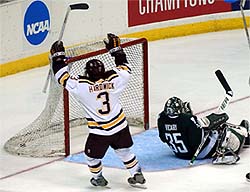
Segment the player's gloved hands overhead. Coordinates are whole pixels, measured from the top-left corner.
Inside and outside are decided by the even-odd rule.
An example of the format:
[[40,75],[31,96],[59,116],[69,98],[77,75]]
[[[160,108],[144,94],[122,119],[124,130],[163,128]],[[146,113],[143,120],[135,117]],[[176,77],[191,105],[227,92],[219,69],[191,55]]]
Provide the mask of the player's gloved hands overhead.
[[114,54],[114,53],[120,50],[121,50],[120,43],[120,38],[117,36],[111,33],[108,33],[107,35],[107,39],[104,39],[104,41],[107,51],[108,49],[112,57]]
[[65,49],[63,45],[63,42],[61,41],[57,41],[53,43],[50,50],[51,55],[53,62],[59,62],[65,59]]

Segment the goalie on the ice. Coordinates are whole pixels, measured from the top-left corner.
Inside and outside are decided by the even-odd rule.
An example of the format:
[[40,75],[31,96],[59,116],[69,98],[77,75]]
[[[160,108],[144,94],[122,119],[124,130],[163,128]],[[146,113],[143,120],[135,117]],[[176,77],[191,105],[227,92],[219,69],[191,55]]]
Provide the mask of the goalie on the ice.
[[209,134],[196,159],[213,158],[213,164],[234,164],[240,159],[239,156],[240,151],[243,145],[249,145],[249,133],[248,135],[249,124],[247,120],[242,120],[239,126],[227,123],[229,116],[225,113],[217,114],[213,113],[203,118],[199,118],[193,114],[189,102],[183,102],[180,98],[172,97],[166,101],[163,111],[159,115],[157,122],[158,124],[159,136],[162,142],[166,143],[178,158],[191,160],[196,152],[197,149],[202,142],[205,135]]

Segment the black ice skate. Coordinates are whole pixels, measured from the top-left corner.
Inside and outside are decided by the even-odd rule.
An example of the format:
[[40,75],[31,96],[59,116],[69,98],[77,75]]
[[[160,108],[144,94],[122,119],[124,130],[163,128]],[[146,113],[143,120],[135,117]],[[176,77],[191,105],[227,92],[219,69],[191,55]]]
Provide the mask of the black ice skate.
[[140,172],[136,173],[133,177],[128,178],[128,183],[132,186],[136,186],[136,184],[145,184],[146,181],[142,173]]
[[249,183],[250,182],[250,172],[246,174],[246,179]]
[[107,186],[108,182],[101,174],[100,177],[99,175],[97,179],[93,178],[91,178],[90,183],[95,186],[103,186],[101,187]]
[[245,148],[250,147],[250,137],[249,126],[249,122],[246,120],[242,120],[240,124],[240,126],[245,127],[247,130],[248,134],[246,138],[245,139],[244,146],[243,147]]

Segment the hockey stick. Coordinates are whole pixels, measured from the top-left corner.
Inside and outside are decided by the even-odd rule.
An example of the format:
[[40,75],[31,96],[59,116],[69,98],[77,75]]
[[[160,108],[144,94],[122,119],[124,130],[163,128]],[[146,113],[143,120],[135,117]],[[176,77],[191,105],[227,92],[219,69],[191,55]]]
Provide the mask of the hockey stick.
[[250,39],[248,30],[247,25],[247,24],[244,12],[244,8],[246,0],[241,0],[240,3],[240,8],[242,16],[244,27],[248,43],[248,44],[250,50]]
[[69,5],[69,8],[68,6],[67,10],[64,20],[59,36],[58,41],[59,42],[61,41],[64,33],[65,28],[68,18],[69,14],[71,10],[87,10],[89,8],[88,4],[84,3],[76,3],[78,4],[73,4]]
[[224,76],[222,72],[220,71],[222,70],[218,70],[214,72],[216,73],[215,74],[223,87],[226,93],[225,97],[221,104],[220,103],[218,110],[220,111],[218,112],[223,112],[228,105],[231,100],[233,96],[233,92],[227,81]]
[[[216,76],[223,87],[226,93],[225,97],[221,103],[218,107],[218,112],[220,113],[224,111],[229,104],[233,96],[233,92],[227,81],[224,76],[221,70],[216,70],[215,73]],[[204,136],[203,140],[198,147],[194,155],[190,161],[189,164],[190,166],[193,165],[193,164],[200,152],[202,148],[210,134],[210,131],[208,131],[208,133]]]
[[[66,24],[68,19],[69,14],[71,10],[87,10],[89,7],[90,6],[86,3],[76,3],[78,4],[73,4],[69,5],[68,9],[67,7],[67,12],[66,12],[62,27],[59,35],[58,42],[59,43],[62,39],[65,29]],[[43,93],[47,93],[46,92],[50,78],[51,74],[51,68],[50,68],[48,73],[46,81],[43,89]]]

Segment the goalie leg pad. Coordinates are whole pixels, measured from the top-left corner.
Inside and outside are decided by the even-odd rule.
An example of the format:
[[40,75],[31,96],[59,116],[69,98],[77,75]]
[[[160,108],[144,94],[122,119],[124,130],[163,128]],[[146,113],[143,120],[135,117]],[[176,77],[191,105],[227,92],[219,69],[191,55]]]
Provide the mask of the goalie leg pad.
[[239,153],[239,151],[244,143],[247,133],[246,129],[238,126],[232,127],[232,125],[231,125],[226,128],[226,135],[223,141],[222,142],[220,147],[223,148],[228,148],[230,149],[237,154]]
[[229,129],[226,133],[226,138],[225,136],[224,140],[221,145],[222,148],[230,148],[233,152],[234,150],[234,152],[238,150],[240,146],[240,141],[238,137],[230,130]]
[[247,131],[245,127],[243,127],[235,125],[230,124],[226,124],[227,126],[226,132],[226,136],[221,146],[222,147],[229,148],[233,151],[238,154],[240,149],[241,149],[245,141],[245,139],[247,136]]
[[213,160],[213,164],[226,164],[230,165],[231,164],[235,164],[240,159],[238,155],[233,151],[237,149],[238,149],[240,145],[240,143],[236,136],[230,131],[228,130],[226,126],[225,127],[222,133],[221,134],[221,138],[217,149],[216,154]]
[[225,126],[224,132],[222,134],[220,144],[219,142],[218,147],[215,159],[213,160],[213,164],[235,164],[240,158],[238,155],[244,143],[247,132],[245,128],[240,126],[230,124],[226,123]]

